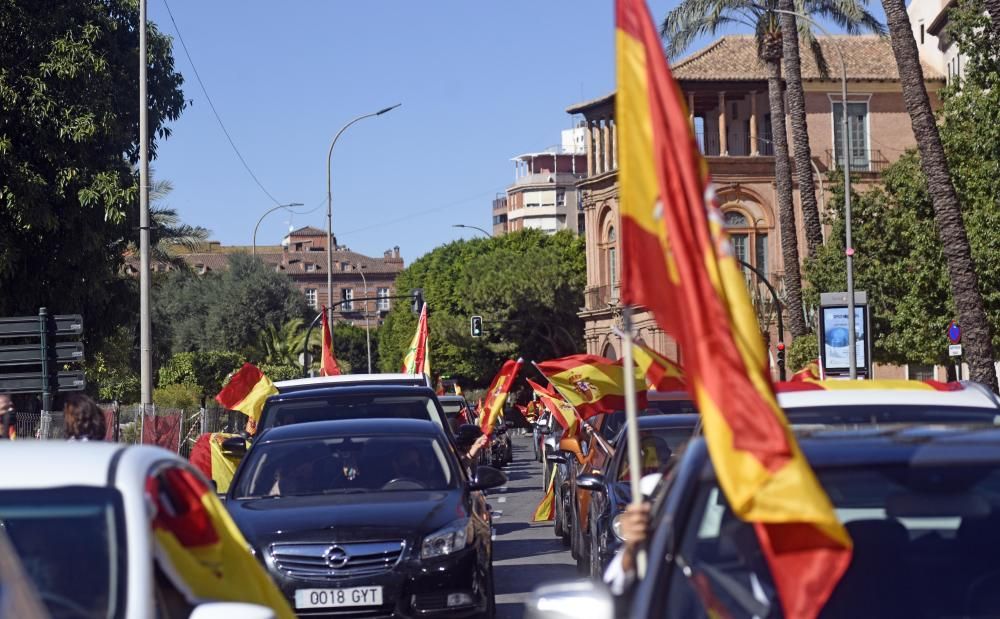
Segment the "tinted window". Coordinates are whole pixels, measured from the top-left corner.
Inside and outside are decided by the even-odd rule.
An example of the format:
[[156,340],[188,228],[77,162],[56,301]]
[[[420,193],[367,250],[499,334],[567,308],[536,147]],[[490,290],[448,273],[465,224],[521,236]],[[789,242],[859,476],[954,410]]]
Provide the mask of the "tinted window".
[[465,407],[463,401],[447,400],[441,400],[440,403],[442,408],[447,416],[451,416],[456,415]]
[[[640,456],[642,463],[642,475],[646,475],[661,472],[671,460],[680,454],[682,448],[691,437],[693,432],[693,428],[661,428],[663,429],[647,430],[640,432]],[[621,459],[618,474],[618,481],[627,481],[629,477],[628,455]]]
[[799,407],[786,409],[786,415],[793,424],[827,424],[831,425],[850,424],[878,424],[915,422],[922,423],[962,423],[971,422],[1000,423],[1000,410],[981,408],[904,405],[898,406],[833,406]]
[[[1000,573],[997,569],[997,558],[1000,554],[1000,471],[990,466],[942,466],[932,467],[879,466],[856,470],[819,471],[819,477],[854,542],[854,553],[851,565],[820,617],[872,616],[885,617],[994,617],[1000,615]],[[707,483],[701,489],[682,543],[681,558],[690,568],[688,574],[674,568],[666,610],[666,616],[707,617],[705,599],[723,604],[733,617],[781,616],[775,589],[752,527],[736,518],[716,485]],[[768,609],[752,607],[763,603]]]
[[679,400],[648,401],[646,413],[661,414],[698,414],[698,410],[692,401],[683,399]]
[[0,492],[0,524],[9,537],[27,574],[33,582],[43,602],[54,619],[86,617],[103,618],[121,616],[125,586],[123,524],[120,494],[113,489],[88,487],[67,487],[56,489]]
[[271,496],[293,496],[403,490],[439,490],[453,487],[454,481],[453,469],[444,449],[436,440],[427,436],[380,436],[300,440],[258,444],[250,451],[249,460],[236,484],[234,496],[240,498]]
[[434,400],[424,396],[394,396],[370,394],[356,395],[327,396],[314,398],[269,402],[265,411],[263,424],[264,428],[308,422],[331,420],[368,419],[375,418],[430,420],[441,426],[441,421]]

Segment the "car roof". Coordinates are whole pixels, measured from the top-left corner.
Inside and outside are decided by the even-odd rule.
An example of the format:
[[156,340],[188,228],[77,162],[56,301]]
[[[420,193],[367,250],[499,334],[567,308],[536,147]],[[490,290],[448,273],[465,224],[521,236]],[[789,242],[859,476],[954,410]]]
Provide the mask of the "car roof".
[[697,426],[699,420],[699,416],[695,414],[655,414],[640,416],[638,419],[639,429],[644,430],[667,428],[693,428]]
[[403,396],[407,395],[427,397],[434,397],[434,392],[431,388],[424,386],[410,385],[376,384],[361,385],[338,387],[329,387],[298,390],[271,396],[268,401],[282,401],[305,400],[332,396],[355,395],[390,395]]
[[[987,425],[931,425],[898,424],[878,427],[827,428],[796,431],[800,448],[815,469],[901,464],[913,468],[919,467],[963,464],[1000,466],[1000,428]],[[693,456],[708,460],[707,448],[704,439],[700,437],[693,440],[688,447]],[[702,478],[710,478],[714,476],[711,466],[704,466]]]
[[802,390],[781,391],[790,384],[780,385],[777,394],[779,405],[786,410],[805,407],[887,405],[898,406],[914,405],[924,407],[937,406],[994,409],[1000,408],[1000,402],[991,392],[976,385],[966,385],[949,390],[935,390],[925,383],[914,381],[858,381],[859,385],[850,385],[843,381],[823,381],[815,387]]
[[294,440],[310,438],[369,435],[417,435],[431,437],[443,436],[441,428],[430,420],[404,419],[380,419],[327,420],[292,424],[268,429],[254,444],[264,444],[274,441]]
[[165,449],[148,445],[129,446],[119,443],[99,441],[16,440],[5,441],[0,450],[0,467],[7,471],[30,471],[30,474],[0,475],[0,489],[20,489],[45,488],[74,485],[83,486],[106,486],[116,481],[116,473],[123,469],[137,467],[142,468],[142,475],[156,462],[166,460],[180,460],[177,455]]
[[385,373],[383,374],[351,374],[293,379],[275,382],[275,387],[282,393],[308,389],[327,387],[339,387],[353,385],[402,385],[431,386],[426,376],[422,374]]
[[658,391],[654,389],[647,390],[647,401],[664,401],[687,400],[691,400],[690,394],[686,391]]

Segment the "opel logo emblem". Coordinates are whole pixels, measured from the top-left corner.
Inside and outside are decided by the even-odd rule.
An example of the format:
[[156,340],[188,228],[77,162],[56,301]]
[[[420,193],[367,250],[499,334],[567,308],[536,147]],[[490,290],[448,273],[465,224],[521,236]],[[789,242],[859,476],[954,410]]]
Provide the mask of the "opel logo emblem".
[[329,567],[336,569],[344,567],[350,561],[350,555],[342,548],[338,546],[332,546],[325,552],[324,559]]

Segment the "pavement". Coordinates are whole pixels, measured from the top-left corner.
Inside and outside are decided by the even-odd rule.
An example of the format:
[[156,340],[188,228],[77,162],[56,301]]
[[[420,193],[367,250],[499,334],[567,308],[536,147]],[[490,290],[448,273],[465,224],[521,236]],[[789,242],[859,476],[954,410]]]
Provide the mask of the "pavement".
[[490,493],[488,500],[494,513],[494,526],[495,532],[493,565],[496,593],[497,619],[521,619],[524,612],[523,603],[534,588],[548,582],[578,578],[575,561],[571,557],[569,550],[554,534],[551,522],[532,523],[532,516],[542,497],[542,464],[534,460],[530,437],[513,436],[513,463],[504,469],[508,477],[508,484]]

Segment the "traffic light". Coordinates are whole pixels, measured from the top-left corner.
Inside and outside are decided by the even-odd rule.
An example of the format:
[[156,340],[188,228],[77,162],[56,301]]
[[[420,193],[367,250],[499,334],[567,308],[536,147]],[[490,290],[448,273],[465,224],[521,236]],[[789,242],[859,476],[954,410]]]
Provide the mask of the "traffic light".
[[783,342],[779,342],[776,347],[777,350],[776,355],[776,359],[779,369],[783,371],[785,364],[785,346]]
[[422,294],[424,290],[420,289],[411,289],[412,305],[412,313],[418,314],[421,312],[424,302]]
[[471,317],[471,337],[481,337],[483,333],[483,320],[482,316],[475,315]]

